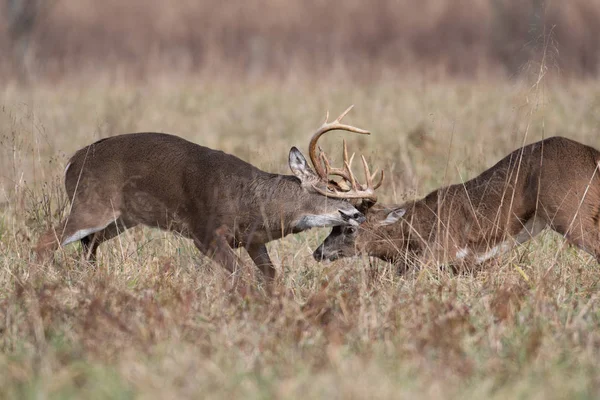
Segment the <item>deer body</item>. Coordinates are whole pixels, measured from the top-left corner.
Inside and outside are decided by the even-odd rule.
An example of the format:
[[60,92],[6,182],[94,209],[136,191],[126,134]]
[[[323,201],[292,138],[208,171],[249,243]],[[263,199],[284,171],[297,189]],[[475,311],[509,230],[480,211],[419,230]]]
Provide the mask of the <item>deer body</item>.
[[[81,149],[70,159],[65,172],[65,187],[71,203],[70,215],[56,228],[51,229],[39,239],[37,253],[43,258],[59,246],[80,240],[88,258],[94,260],[99,244],[116,236],[126,229],[140,224],[176,232],[193,240],[199,250],[224,266],[231,272],[235,271],[239,262],[231,248],[244,247],[254,262],[269,279],[274,277],[274,269],[264,243],[311,228],[351,224],[358,225],[365,217],[347,200],[330,198],[325,195],[328,183],[325,176],[317,175],[308,165],[303,155],[294,147],[290,151],[289,164],[295,175],[281,175],[265,172],[232,155],[195,144],[173,135],[158,133],[136,133],[105,138]],[[339,129],[361,133],[369,132],[338,123],[345,113],[333,123],[324,123],[311,140],[311,149],[322,134],[330,130]]]
[[476,177],[462,184],[456,184],[433,191],[422,199],[399,205],[359,207],[366,215],[367,221],[359,227],[334,227],[332,233],[314,253],[316,259],[330,259],[364,253],[405,267],[419,261],[423,262],[479,264],[532,238],[548,227],[564,236],[568,242],[588,252],[600,262],[600,152],[593,148],[563,137],[552,137],[516,150]]

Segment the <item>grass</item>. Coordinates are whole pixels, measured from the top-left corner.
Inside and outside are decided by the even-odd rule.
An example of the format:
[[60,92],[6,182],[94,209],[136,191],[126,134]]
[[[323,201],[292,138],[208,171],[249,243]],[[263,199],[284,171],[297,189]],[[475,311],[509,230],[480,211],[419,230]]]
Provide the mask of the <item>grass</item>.
[[269,249],[280,275],[277,292],[271,299],[254,293],[243,296],[226,293],[221,269],[200,255],[187,240],[152,229],[135,229],[102,246],[96,269],[78,262],[78,244],[57,252],[53,265],[37,266],[30,250],[45,227],[60,220],[66,201],[61,179],[69,154],[100,137],[130,131],[163,130],[236,155],[264,169],[287,174],[287,154],[292,144],[306,149],[309,133],[319,125],[327,109],[334,115],[355,104],[346,121],[373,131],[371,138],[336,133],[324,139],[324,146],[338,162],[342,137],[347,136],[349,148],[366,154],[373,165],[385,168],[389,178],[381,191],[381,202],[399,202],[445,184],[471,178],[519,146],[557,133],[599,147],[600,87],[596,82],[559,84],[533,89],[521,83],[391,82],[357,85],[349,83],[179,81],[171,78],[145,86],[99,82],[82,85],[41,86],[29,91],[6,85],[0,93],[0,396],[10,398],[178,398],[409,398],[596,398],[600,393],[600,320],[598,265],[586,254],[565,246],[558,234],[548,233],[501,258],[474,275],[456,275],[427,268],[417,273],[397,277],[390,265],[362,258],[317,265],[310,253],[328,232],[318,229],[271,243]]
[[409,73],[426,73],[431,77],[515,76],[527,71],[524,65],[545,55],[547,64],[555,66],[564,77],[596,77],[600,71],[600,47],[596,39],[600,34],[600,3],[596,0],[547,1],[535,0],[464,0],[459,2],[379,0],[367,3],[359,0],[347,0],[341,3],[318,0],[247,0],[224,4],[220,0],[181,1],[176,8],[160,0],[104,0],[102,8],[94,0],[60,0],[41,3],[29,2],[29,7],[4,7],[0,21],[0,72],[6,80],[9,76],[33,83],[45,80],[70,79],[75,75],[107,74],[141,80],[153,80],[156,73],[199,74],[263,77],[301,74],[311,78],[346,73],[357,79],[374,79],[384,73],[402,77]]

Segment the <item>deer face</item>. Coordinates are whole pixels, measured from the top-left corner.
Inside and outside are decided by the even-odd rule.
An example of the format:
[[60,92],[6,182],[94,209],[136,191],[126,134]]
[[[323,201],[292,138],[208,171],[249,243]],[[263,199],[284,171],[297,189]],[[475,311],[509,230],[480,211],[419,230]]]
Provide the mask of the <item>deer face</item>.
[[290,200],[295,204],[295,211],[298,215],[293,224],[293,229],[297,232],[315,227],[348,226],[357,226],[366,220],[364,214],[346,200],[330,198],[321,193],[328,191],[328,183],[321,178],[311,169],[303,155],[297,148],[293,147],[290,151],[289,160],[289,164],[290,168],[294,174],[300,181],[302,193],[295,198]]
[[356,240],[358,235],[359,227],[353,226],[348,226],[344,227],[338,226],[339,227],[334,227],[329,235],[319,247],[314,251],[313,256],[316,261],[328,260],[333,261],[343,257],[352,257],[357,255],[360,253],[356,245]]
[[[345,140],[343,146],[343,152],[344,168],[333,168],[324,152],[318,148],[317,143],[320,137],[327,132],[335,130],[342,130],[367,135],[371,132],[350,125],[342,124],[341,121],[352,108],[351,106],[333,122],[324,122],[313,135],[309,143],[309,155],[315,171],[309,167],[304,157],[297,148],[293,147],[290,151],[289,164],[294,175],[300,180],[303,191],[302,197],[311,204],[306,204],[302,199],[294,198],[292,202],[302,209],[299,218],[295,218],[291,228],[296,232],[312,227],[337,226],[356,226],[365,221],[364,215],[346,200],[351,199],[369,199],[376,202],[375,190],[383,183],[383,170],[380,179],[377,183],[372,182],[377,173],[371,175],[366,159],[362,157],[363,166],[365,170],[366,184],[362,185],[357,182],[351,170],[352,158],[348,159],[348,153]],[[336,175],[342,178],[350,186],[344,187],[328,179],[332,175]]]
[[394,224],[399,221],[406,211],[403,207],[372,212],[367,214],[368,222],[360,226],[346,226],[334,227],[331,233],[313,253],[313,257],[318,261],[326,260],[333,261],[339,258],[356,256],[363,252],[371,237],[378,237],[377,230],[382,227]]

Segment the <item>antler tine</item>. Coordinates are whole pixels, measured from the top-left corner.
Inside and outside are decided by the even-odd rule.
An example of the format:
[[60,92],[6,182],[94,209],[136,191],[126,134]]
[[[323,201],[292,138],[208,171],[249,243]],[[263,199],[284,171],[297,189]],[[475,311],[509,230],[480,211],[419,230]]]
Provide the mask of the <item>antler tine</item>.
[[384,172],[385,171],[381,170],[381,177],[377,184],[373,185],[373,181],[374,179],[377,175],[379,172],[377,168],[373,174],[370,173],[370,170],[367,162],[364,156],[362,156],[362,160],[366,178],[367,182],[367,188],[374,190],[378,189],[382,184],[384,180]]
[[347,141],[343,140],[343,162],[346,169],[349,175],[352,176],[351,166],[355,155],[355,153],[353,153],[349,160],[348,158],[348,154],[346,142]]
[[[373,188],[375,190],[379,188],[382,184],[384,180],[385,174],[384,176],[384,171],[382,168],[381,173],[381,177],[379,181]],[[377,171],[374,172],[373,176],[374,178],[377,172]]]
[[330,123],[328,121],[329,114],[327,111],[327,119],[317,130],[313,135],[309,143],[309,156],[318,176],[323,180],[328,180],[323,165],[318,161],[321,157],[317,155],[316,151],[317,149],[317,143],[320,137],[325,133],[334,130],[343,130],[356,133],[370,135],[369,131],[349,125],[341,124],[340,121],[354,106],[350,106],[334,121]]
[[348,161],[348,154],[347,147],[345,139],[343,141],[343,162],[346,163],[351,167],[355,154],[354,152]]
[[344,168],[336,168],[332,167],[325,153],[321,149],[320,157],[325,169],[326,176],[332,175],[336,175],[341,177],[347,181],[351,184],[354,190],[358,189],[355,183],[355,179],[352,173],[350,166],[353,157],[348,161],[347,149],[345,139],[344,141],[344,154],[343,158]]
[[329,161],[324,151],[321,150],[320,153],[320,157],[321,161],[324,166],[326,175],[327,177],[330,173],[331,169],[332,169]]
[[[327,159],[324,159],[327,166],[327,172],[332,175],[337,175],[342,177],[351,184],[350,190],[340,191],[336,188],[332,189],[329,191],[315,186],[315,190],[329,197],[336,198],[354,199],[359,198],[370,200],[373,202],[377,202],[377,196],[375,190],[383,183],[384,175],[382,170],[381,178],[377,184],[373,184],[374,179],[377,175],[378,171],[375,171],[375,173],[371,174],[369,166],[365,157],[361,154],[361,158],[365,174],[366,184],[362,185],[357,182],[352,172],[350,164],[353,157],[348,161],[347,149],[344,149],[344,168],[331,168]],[[338,183],[338,189],[340,186]]]
[[345,139],[343,139],[343,161],[345,164],[348,160],[348,157],[347,144]]
[[[343,168],[333,168],[326,154],[317,144],[318,139],[325,133],[329,131],[338,129],[361,134],[370,134],[370,132],[353,126],[343,124],[340,122],[348,113],[354,107],[351,104],[335,121],[328,123],[328,115],[325,121],[313,135],[309,144],[309,155],[317,173],[322,180],[328,183],[329,189],[320,187],[315,185],[314,187],[317,192],[332,198],[359,199],[359,198],[371,200],[375,202],[377,198],[375,191],[383,182],[383,171],[379,182],[373,186],[373,181],[377,173],[371,174],[368,164],[365,157],[361,156],[366,179],[366,185],[359,184],[352,171],[351,166],[355,153],[348,157],[348,153],[346,140],[343,140]],[[350,185],[349,189],[343,182],[333,182],[329,181],[329,175],[335,175],[344,179]],[[317,147],[319,151],[317,155]]]
[[356,180],[352,171],[351,166],[354,157],[354,153],[348,160],[348,154],[346,142],[347,141],[343,140],[343,152],[344,176],[349,182],[351,186],[352,190],[359,190]]
[[346,160],[344,163],[344,171],[346,176],[347,174],[347,181],[348,179],[351,185],[352,189],[353,190],[360,190],[358,186],[355,178],[350,168],[350,166]]
[[361,155],[364,171],[366,179],[367,188],[371,188],[372,186],[372,178],[368,164],[364,155]]
[[351,105],[334,121],[338,123],[346,116],[346,115],[354,106],[355,105]]
[[312,186],[316,191],[326,196],[331,198],[348,199],[368,199],[377,202],[377,196],[372,188],[363,189],[356,187],[353,188],[348,191],[343,191],[341,192],[335,189],[329,190],[316,186]]

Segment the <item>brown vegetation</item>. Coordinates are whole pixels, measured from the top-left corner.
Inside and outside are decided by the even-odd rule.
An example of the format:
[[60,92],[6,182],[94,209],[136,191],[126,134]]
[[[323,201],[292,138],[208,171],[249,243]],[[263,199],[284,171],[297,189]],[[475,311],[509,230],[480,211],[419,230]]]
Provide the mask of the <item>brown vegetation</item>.
[[600,58],[600,3],[596,0],[547,1],[541,0],[495,0],[425,1],[389,0],[332,2],[319,0],[178,1],[176,5],[160,0],[55,0],[31,17],[18,29],[10,22],[8,13],[0,13],[0,52],[13,57],[1,57],[0,70],[4,74],[26,67],[32,77],[58,78],[86,71],[133,77],[147,77],[159,71],[204,72],[252,76],[303,74],[328,74],[341,68],[365,79],[376,77],[388,70],[400,75],[425,69],[433,76],[455,75],[469,77],[475,74],[514,76],[528,69],[530,62],[546,54],[546,65],[566,76],[589,76],[598,74]]
[[[64,217],[66,198],[62,180],[66,162],[76,150],[98,138],[130,131],[156,130],[176,133],[192,141],[229,152],[268,171],[288,173],[287,158],[290,145],[306,143],[306,133],[319,123],[322,110],[341,111],[348,102],[357,103],[351,121],[372,131],[372,136],[332,134],[321,143],[339,166],[342,157],[336,149],[346,137],[349,148],[359,149],[371,163],[386,169],[386,179],[378,194],[381,202],[398,202],[411,188],[417,196],[448,183],[466,181],[522,144],[559,134],[598,147],[600,85],[592,83],[551,86],[540,92],[515,83],[385,82],[361,86],[335,83],[270,83],[176,80],[166,85],[105,85],[94,81],[84,86],[37,87],[31,91],[10,85],[0,91],[0,380],[1,398],[349,398],[597,398],[600,393],[600,282],[596,260],[577,249],[564,249],[561,236],[549,232],[492,262],[476,274],[455,275],[426,266],[418,273],[399,277],[387,263],[351,258],[330,264],[316,264],[310,254],[328,230],[315,230],[269,243],[269,252],[279,271],[272,298],[253,293],[231,295],[226,290],[222,269],[198,254],[190,240],[152,229],[133,228],[100,248],[96,268],[79,261],[80,248],[74,244],[56,252],[54,263],[40,267],[30,250],[44,229]],[[420,131],[428,144],[408,135]],[[248,263],[252,262],[244,252],[238,253]]]

